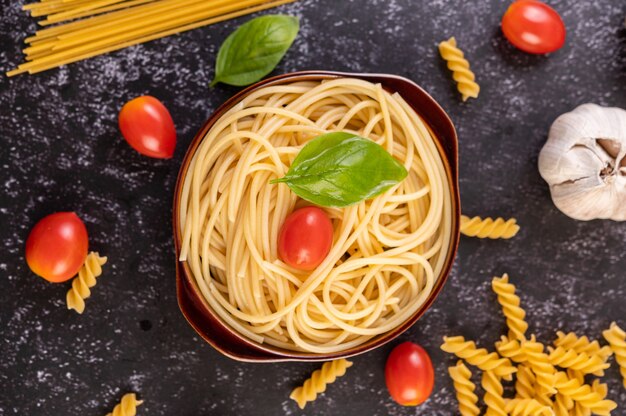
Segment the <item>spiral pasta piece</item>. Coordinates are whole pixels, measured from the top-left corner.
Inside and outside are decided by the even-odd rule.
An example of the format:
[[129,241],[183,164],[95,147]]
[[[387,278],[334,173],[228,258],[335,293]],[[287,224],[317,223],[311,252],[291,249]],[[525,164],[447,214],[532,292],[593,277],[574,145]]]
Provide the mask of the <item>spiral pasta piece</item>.
[[471,218],[462,214],[461,219],[460,232],[468,237],[472,237],[496,239],[509,239],[515,236],[518,232],[520,228],[515,218],[512,218],[505,221],[504,219],[499,217],[494,220],[490,217],[484,218],[477,216]]
[[591,386],[592,391],[593,391],[599,394],[602,399],[606,398],[608,394],[608,388],[607,384],[601,383],[600,380],[596,379],[597,380],[594,380]]
[[559,393],[576,401],[583,407],[590,410],[594,414],[602,416],[607,416],[617,407],[616,403],[610,400],[604,400],[600,392],[592,390],[588,384],[583,384],[578,380],[573,378],[569,378],[565,372],[557,372],[555,386]]
[[489,352],[483,348],[478,349],[473,341],[466,341],[463,336],[459,336],[449,337],[445,336],[441,349],[446,352],[453,354],[460,358],[484,371],[491,371],[498,376],[509,380],[513,377],[511,375],[517,371],[509,359],[499,357],[497,353]]
[[554,410],[549,406],[544,405],[533,399],[511,399],[506,402],[505,413],[506,415],[517,416],[554,416]]
[[536,381],[535,377],[533,373],[528,366],[524,365],[519,365],[517,368],[518,370],[516,374],[515,389],[515,398],[528,399],[533,398],[535,394],[535,388],[534,386]]
[[615,358],[620,368],[620,371],[623,378],[623,385],[626,389],[626,332],[618,326],[616,322],[612,322],[608,330],[603,331],[603,336],[610,346],[615,356]]
[[592,373],[598,376],[604,375],[604,369],[608,368],[610,364],[604,362],[602,358],[596,355],[589,355],[585,352],[579,353],[571,349],[568,350],[562,347],[553,348],[551,347],[547,347],[550,352],[549,357],[551,363],[555,366],[579,371],[583,374],[588,374]]
[[327,385],[334,382],[339,377],[345,375],[347,368],[351,367],[353,363],[344,359],[339,359],[322,364],[322,368],[314,371],[309,379],[306,380],[302,386],[298,387],[292,391],[290,398],[297,402],[298,406],[303,409],[307,402],[314,401],[318,395],[325,391]]
[[466,367],[460,359],[455,366],[447,368],[453,383],[456,393],[457,400],[459,404],[459,411],[462,416],[477,416],[480,414],[480,410],[477,406],[478,398],[474,392],[475,390],[475,386],[471,381],[471,372],[467,366]]
[[[599,395],[601,399],[605,399],[608,394],[608,385],[600,383],[600,381],[596,379],[593,382],[591,386],[591,390]],[[589,416],[593,413],[591,410],[585,407],[580,403],[576,402],[573,413],[578,416]]]
[[510,339],[506,336],[501,336],[501,340],[495,343],[496,351],[503,357],[508,358],[513,361],[517,363],[523,363],[527,361],[527,357],[521,347],[519,340]]
[[575,379],[581,384],[585,384],[585,376],[581,371],[572,369],[570,368],[571,369],[566,369],[566,373],[569,378],[571,379]]
[[[599,395],[601,399],[605,399],[608,393],[608,388],[606,384],[599,383],[601,382],[597,379],[593,381],[591,386],[591,390]],[[590,416],[592,413],[590,409],[585,407],[580,402],[575,402],[574,406],[570,412],[571,415],[580,416]],[[578,379],[581,384],[585,384],[583,375],[582,380]],[[568,374],[571,379],[572,375],[569,373],[574,370],[568,370]],[[580,374],[580,372],[576,372],[576,374]]]
[[535,381],[535,389],[533,398],[538,402],[543,405],[551,408],[555,405],[552,399],[553,396],[552,393],[548,392],[543,388]]
[[[547,393],[540,389],[541,390],[537,390],[534,399],[542,405],[548,407],[553,408],[554,404],[552,400],[553,395]],[[540,387],[536,385],[536,389]]]
[[[579,402],[573,402],[574,404],[570,411],[570,414],[578,416],[591,416],[591,410],[585,407]],[[586,384],[585,380],[585,376],[582,372],[578,370],[574,370],[570,368],[566,370],[567,375],[570,379],[577,380],[578,384],[582,385]],[[561,396],[570,401],[574,401],[569,396],[565,396],[560,393],[557,394]]]
[[570,412],[574,407],[574,403],[570,398],[559,393],[556,393],[554,401],[553,408],[555,416],[569,416]]
[[588,409],[581,405],[580,403],[576,402],[574,408],[568,413],[572,416],[591,416],[591,410]]
[[544,353],[544,346],[533,339],[521,342],[521,347],[526,355],[530,367],[535,374],[539,393],[545,393],[552,394],[556,393],[555,386],[555,376],[556,370],[550,361],[548,355]]
[[119,404],[116,405],[111,413],[109,413],[105,416],[135,416],[137,412],[137,406],[141,405],[144,401],[137,400],[135,393],[126,393],[122,398]]
[[[608,394],[608,385],[600,383],[600,381],[596,379],[593,382],[591,386],[591,390],[596,393],[598,393],[601,399],[605,399]],[[585,407],[580,403],[576,402],[574,407],[571,413],[576,416],[589,416],[593,413],[591,410]]]
[[565,333],[561,331],[557,331],[557,338],[554,342],[554,346],[573,350],[578,353],[586,353],[590,355],[596,355],[602,358],[605,363],[613,353],[610,346],[601,346],[597,340],[590,341],[587,336],[578,337],[574,332]]
[[487,416],[507,416],[507,412],[505,409],[505,401],[503,397],[503,387],[501,383],[500,377],[496,375],[493,371],[484,371],[481,378],[481,385],[485,391],[484,402],[487,407],[485,414]]
[[492,281],[492,290],[496,293],[498,301],[501,306],[506,319],[507,325],[509,329],[509,338],[521,340],[525,339],[525,334],[528,328],[528,324],[525,320],[526,312],[520,306],[520,298],[516,294],[516,286],[510,283],[508,274],[505,274],[501,277],[494,277]]
[[77,276],[73,279],[71,288],[67,293],[66,298],[67,308],[76,310],[77,313],[82,314],[85,308],[85,304],[84,299],[88,298],[91,294],[90,288],[96,284],[96,278],[102,274],[102,267],[107,261],[107,257],[100,257],[98,252],[90,252],[87,257]]
[[471,97],[477,99],[480,89],[479,85],[475,81],[475,74],[471,71],[469,63],[464,57],[464,53],[458,48],[455,38],[451,37],[449,40],[441,42],[439,45],[439,51],[442,58],[447,61],[447,67],[453,72],[453,78],[457,83],[457,89],[462,95],[463,102],[464,101]]

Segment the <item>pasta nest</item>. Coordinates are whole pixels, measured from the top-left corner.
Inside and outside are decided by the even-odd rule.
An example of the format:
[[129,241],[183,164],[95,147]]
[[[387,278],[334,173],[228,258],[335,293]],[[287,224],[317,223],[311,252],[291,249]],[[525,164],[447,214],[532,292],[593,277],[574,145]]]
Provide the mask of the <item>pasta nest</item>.
[[[300,82],[265,87],[252,92],[217,120],[196,150],[184,181],[179,218],[182,234],[180,260],[188,263],[197,284],[208,304],[229,326],[254,341],[285,349],[321,353],[331,353],[351,348],[398,327],[415,314],[430,296],[445,263],[452,236],[451,196],[444,165],[432,132],[402,97],[385,91],[381,85],[355,79],[342,78],[320,82]],[[325,208],[335,230],[331,252],[313,272],[305,272],[292,268],[279,259],[277,244],[279,231],[288,213],[305,204],[284,184],[269,184],[271,180],[284,176],[302,147],[318,135],[337,131],[350,132],[377,142],[408,170],[408,175],[402,182],[375,198],[344,208]]]

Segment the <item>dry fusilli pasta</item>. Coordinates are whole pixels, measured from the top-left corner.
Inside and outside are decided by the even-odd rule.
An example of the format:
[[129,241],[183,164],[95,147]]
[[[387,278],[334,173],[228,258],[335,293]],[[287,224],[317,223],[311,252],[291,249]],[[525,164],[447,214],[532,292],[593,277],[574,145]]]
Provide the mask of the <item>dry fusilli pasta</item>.
[[447,65],[453,74],[453,78],[457,83],[457,89],[462,95],[463,102],[464,101],[471,97],[477,99],[480,89],[479,85],[475,82],[475,75],[470,69],[469,62],[464,58],[464,54],[457,46],[456,39],[453,37],[448,40],[444,41],[439,44],[439,51],[442,58],[447,61]]
[[[525,320],[526,316],[520,305],[515,286],[509,282],[509,277],[505,274],[501,278],[493,277],[492,286],[502,307],[510,332],[495,343],[497,353],[491,353],[483,348],[478,349],[474,342],[465,340],[462,336],[444,337],[444,343],[441,347],[444,351],[452,353],[483,370],[481,384],[485,392],[484,401],[487,407],[486,415],[499,416],[540,416],[544,415],[567,416],[609,416],[617,406],[615,402],[607,399],[608,387],[597,379],[586,385],[586,374],[602,375],[604,369],[609,367],[608,358],[614,353],[618,362],[622,365],[621,370],[626,382],[626,333],[614,323],[603,334],[610,346],[603,346],[585,336],[579,337],[574,333],[557,332],[557,338],[554,342],[554,347],[547,347],[538,341],[534,335],[526,336],[528,326]],[[502,379],[511,380],[515,376],[515,399],[503,398]],[[471,388],[470,392],[475,400],[474,387],[470,379],[471,374],[468,369],[464,377]],[[518,363],[517,369],[511,362]],[[457,366],[464,365],[460,361]],[[471,402],[475,409],[475,402]]]
[[501,277],[494,277],[492,281],[492,288],[495,293],[504,313],[509,330],[509,338],[521,340],[525,339],[525,334],[528,328],[528,324],[525,320],[526,312],[520,306],[520,298],[515,294],[516,289],[514,285],[510,283],[508,274],[505,274]]
[[574,404],[572,399],[559,393],[557,393],[554,400],[553,409],[556,416],[569,416],[570,412],[573,408]]
[[485,414],[487,416],[507,416],[507,412],[505,409],[505,401],[503,397],[503,387],[500,380],[500,377],[491,371],[484,371],[481,380],[481,385],[485,391],[484,402],[487,407]]
[[[574,402],[574,406],[570,411],[571,414],[579,416],[591,416],[591,410],[585,407],[578,402]],[[575,380],[581,385],[585,385],[585,376],[582,372],[578,370],[574,370],[570,368],[566,370],[567,376],[571,379]],[[563,396],[560,392],[559,394],[567,399],[572,400],[569,396]]]
[[505,221],[503,218],[498,217],[495,220],[489,217],[483,219],[477,216],[470,218],[462,214],[460,229],[461,233],[467,236],[472,237],[496,239],[509,239],[515,236],[518,232],[520,228],[516,223],[516,219],[512,218]]
[[534,399],[510,399],[512,400],[507,400],[505,409],[506,411],[505,415],[518,416],[554,416],[554,412],[550,406],[543,405]]
[[620,371],[623,378],[623,385],[626,389],[626,332],[619,327],[614,321],[610,326],[610,329],[603,331],[603,336],[610,346],[615,356],[616,361],[620,367]]
[[555,386],[559,393],[574,400],[582,405],[582,407],[589,409],[593,413],[599,415],[610,415],[610,412],[616,408],[617,404],[610,400],[604,400],[600,392],[594,391],[592,389],[589,385],[583,384],[578,380],[573,378],[569,378],[565,372],[558,372],[556,376],[556,381]]
[[592,373],[599,376],[605,375],[603,370],[611,366],[607,363],[604,363],[603,359],[595,354],[591,356],[584,352],[578,353],[573,350],[567,350],[562,347],[553,348],[551,347],[547,347],[550,352],[549,357],[550,361],[553,365],[579,371],[583,374],[588,374]]
[[72,287],[67,293],[66,300],[67,308],[76,310],[79,314],[83,313],[85,306],[84,299],[88,298],[91,294],[90,288],[96,284],[96,277],[99,277],[102,273],[102,267],[107,261],[107,257],[100,257],[97,252],[90,252],[87,257],[84,264],[79,271],[78,275],[72,280]]
[[591,416],[591,410],[588,409],[581,405],[580,403],[576,402],[574,407],[572,410],[571,409],[569,414],[572,416]]
[[[608,394],[608,388],[606,384],[602,384],[599,380],[596,379],[591,386],[591,390],[599,395],[601,399],[605,399]],[[575,406],[572,410],[571,414],[577,416],[589,416],[593,413],[591,410],[585,407],[580,403],[576,401]]]
[[473,341],[465,341],[464,336],[456,336],[454,337],[444,337],[444,342],[441,347],[443,351],[454,354],[458,357],[463,359],[470,364],[475,366],[484,371],[493,371],[495,375],[502,377],[508,380],[512,379],[511,375],[517,371],[508,358],[500,358],[497,353],[489,353],[486,349],[482,348],[478,349]]
[[456,396],[459,404],[459,411],[462,416],[477,416],[481,413],[477,406],[478,398],[474,392],[475,390],[475,386],[471,381],[471,371],[459,360],[456,366],[450,367],[447,369],[452,380],[456,392]]
[[557,331],[557,338],[554,342],[555,347],[562,347],[566,349],[571,349],[578,353],[586,353],[590,355],[595,355],[599,356],[603,359],[604,363],[613,353],[609,346],[602,346],[602,348],[597,340],[592,341],[591,342],[587,336],[578,337],[574,332],[565,333],[561,331]]
[[339,359],[333,361],[327,362],[323,364],[321,369],[315,370],[312,374],[310,378],[306,380],[302,386],[298,387],[292,391],[290,398],[297,402],[299,407],[303,409],[307,402],[315,400],[318,394],[323,393],[326,389],[327,384],[333,383],[337,378],[342,376],[346,373],[346,369],[352,366],[353,363],[344,359]]
[[107,416],[135,416],[137,412],[137,406],[141,405],[143,402],[136,399],[135,393],[126,393],[122,398],[119,404],[116,405],[111,413],[108,413]]
[[581,384],[585,384],[585,375],[581,372],[577,370],[570,369],[566,369],[567,376],[571,379],[575,379]]
[[541,386],[536,385],[536,391],[534,399],[541,404],[548,407],[552,408],[554,403],[553,402],[551,398],[553,396],[543,391],[540,387]]
[[529,365],[535,374],[539,392],[544,393],[552,394],[556,393],[555,387],[555,375],[556,371],[553,365],[550,363],[548,355],[544,353],[544,346],[533,338],[531,340],[521,341],[521,347],[525,354],[526,354]]
[[535,389],[536,378],[530,368],[525,365],[518,365],[518,371],[516,374],[515,389],[516,393],[515,397],[523,399],[529,399],[534,397],[536,392]]
[[505,336],[501,336],[501,340],[495,343],[496,349],[501,356],[508,358],[517,363],[522,363],[527,361],[527,358],[524,352],[521,348],[520,342],[517,340],[512,340]]
[[516,394],[515,398],[520,399],[535,399],[540,404],[552,408],[554,404],[551,399],[549,394],[538,391],[535,375],[529,366],[521,364],[518,368],[518,373],[516,373],[516,382],[515,386]]

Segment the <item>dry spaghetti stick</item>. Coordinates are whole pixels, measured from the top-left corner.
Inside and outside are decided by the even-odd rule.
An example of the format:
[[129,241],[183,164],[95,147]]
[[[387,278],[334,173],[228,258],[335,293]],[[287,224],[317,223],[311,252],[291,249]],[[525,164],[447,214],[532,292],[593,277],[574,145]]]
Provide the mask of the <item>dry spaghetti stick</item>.
[[48,16],[46,20],[38,22],[41,26],[45,26],[79,18],[79,17],[92,16],[93,19],[108,17],[111,15],[100,15],[108,8],[116,8],[116,14],[121,17],[126,14],[132,13],[136,14],[140,13],[149,8],[161,7],[168,4],[177,4],[182,7],[181,1],[184,2],[184,0],[153,0],[148,3],[155,3],[153,4],[146,4],[140,7],[131,7],[125,3],[115,3],[111,5],[102,5],[100,8],[85,10],[78,12],[73,16],[67,19],[55,20],[52,16]]
[[[59,0],[57,1],[41,1],[36,3],[32,3],[22,6],[22,10],[26,11],[30,11],[39,12],[40,15],[45,13],[46,9],[67,9],[76,6]],[[93,0],[80,0],[79,4],[83,3],[87,3]],[[32,12],[30,16],[34,16]]]
[[60,1],[52,2],[42,1],[36,3],[32,3],[26,4],[22,6],[22,10],[28,11],[29,10],[47,6],[51,3],[63,3]]
[[279,0],[272,2],[216,17],[204,20],[150,35],[131,40],[115,45],[55,62],[45,64],[33,65],[28,69],[22,68],[22,65],[17,69],[7,72],[7,76],[13,76],[27,72],[31,74],[37,73],[63,65],[75,62],[142,43],[179,33],[195,29],[204,26],[212,24],[275,7],[285,4],[291,3],[297,0]]
[[[92,11],[86,11],[75,15],[71,18],[76,19],[89,16],[115,11],[132,7],[136,5],[159,1],[160,0],[132,0],[124,3],[116,4],[106,7],[102,7]],[[41,24],[41,21],[39,25],[46,26],[52,23]]]
[[73,10],[81,6],[84,6],[94,2],[93,0],[80,0],[80,1],[69,3],[61,1],[57,2],[35,3],[35,7],[30,7],[30,16],[35,17],[50,15],[57,13],[67,12],[68,11]]
[[[88,19],[84,19],[66,23],[56,26],[37,30],[34,35],[26,38],[25,43],[31,44],[63,33],[70,32],[77,28],[88,27],[99,24],[106,21],[114,20],[122,14],[130,15],[138,11],[143,11],[147,7],[154,7],[154,5],[146,4],[155,2],[164,3],[164,1],[154,0],[134,0],[129,2],[127,6],[121,5],[112,6],[109,8],[112,13],[92,17]],[[129,8],[126,10],[120,10],[118,9]]]
[[125,1],[126,0],[101,0],[99,1],[93,1],[88,3],[83,6],[73,8],[69,10],[58,13],[52,14],[47,17],[46,21],[53,23],[56,23],[65,20],[72,19],[77,14],[81,12],[93,10],[98,8],[107,6]]
[[[120,10],[116,12],[116,17],[122,18],[126,16],[126,14],[132,14],[140,16],[150,10],[160,8],[164,8],[169,5],[180,8],[184,7],[187,2],[188,4],[190,0],[164,0],[160,1],[157,1],[153,4],[149,4],[127,10]],[[45,26],[57,23],[59,23],[48,19],[39,22],[40,26]],[[101,16],[96,16],[92,18],[94,19]],[[106,17],[109,15],[106,15],[102,17]]]
[[102,36],[111,36],[108,31],[102,30],[108,27],[118,28],[123,31],[128,31],[128,25],[124,24],[130,21],[130,25],[142,25],[146,25],[147,17],[152,15],[168,16],[167,12],[172,10],[179,9],[183,6],[189,3],[205,1],[206,0],[183,0],[182,5],[180,0],[174,0],[174,2],[164,2],[164,4],[152,5],[145,6],[133,11],[124,11],[112,14],[112,16],[100,24],[95,22],[83,28],[66,33],[57,34],[56,39],[29,47],[23,50],[25,54],[32,55],[45,50],[51,49],[58,43],[59,39],[77,37],[82,38],[86,43],[89,39],[86,34],[96,31]]
[[[188,8],[183,11],[184,14],[176,19],[172,19],[152,26],[134,30],[111,37],[108,37],[99,41],[62,51],[55,54],[51,54],[36,60],[21,65],[17,68],[28,70],[36,66],[38,61],[43,64],[65,59],[70,58],[75,54],[88,53],[92,51],[129,40],[138,37],[147,36],[157,30],[175,29],[186,23],[192,22],[198,19],[210,18],[220,14],[214,10],[205,11],[204,13],[199,13],[198,8]],[[266,0],[248,0],[245,4],[256,4]],[[228,10],[233,8],[224,7],[220,12],[224,9]],[[169,17],[166,14],[165,18]]]
[[[53,4],[48,5],[43,3],[43,7],[31,8],[30,13],[31,17],[36,17],[45,16],[52,13],[68,10],[69,7],[67,5],[61,3]],[[28,11],[28,10],[24,8],[22,9]]]
[[[74,38],[85,39],[87,34],[100,33],[98,34],[108,36],[109,32],[102,30],[109,27],[121,29],[122,30],[129,30],[126,24],[130,22],[133,27],[146,25],[147,18],[153,16],[172,16],[168,13],[174,10],[185,10],[188,5],[196,3],[205,4],[206,10],[219,9],[216,6],[232,3],[232,1],[224,0],[213,1],[210,5],[206,4],[205,0],[173,0],[171,1],[164,1],[157,4],[149,4],[134,8],[137,10],[125,10],[94,18],[83,20],[90,23],[78,28],[71,28],[74,30],[57,33],[55,41],[62,39],[69,39]],[[24,49],[26,53],[31,53],[37,50],[33,47]],[[242,7],[242,3],[239,3],[229,11],[236,10]]]
[[[89,42],[103,37],[107,37],[117,33],[123,33],[128,30],[127,26],[120,24],[129,19],[120,19],[120,21],[113,21],[103,26],[107,28],[111,26],[111,30],[102,31],[103,27],[99,26],[92,28],[87,28],[71,33],[65,34],[58,36],[59,40],[52,50],[62,49],[65,45],[66,48],[71,46]],[[225,13],[237,10],[238,6],[232,4],[232,0],[218,0],[211,2],[211,7],[218,5],[224,5],[224,7],[212,8],[207,10],[220,10]],[[172,20],[176,13],[169,14],[156,14],[155,16],[141,20],[141,25],[148,25],[154,22]],[[190,14],[194,14],[195,10],[206,10],[206,5],[201,3],[207,0],[200,0],[200,4],[194,7],[188,7],[183,13]],[[267,0],[249,0],[246,6],[250,5],[254,6]]]

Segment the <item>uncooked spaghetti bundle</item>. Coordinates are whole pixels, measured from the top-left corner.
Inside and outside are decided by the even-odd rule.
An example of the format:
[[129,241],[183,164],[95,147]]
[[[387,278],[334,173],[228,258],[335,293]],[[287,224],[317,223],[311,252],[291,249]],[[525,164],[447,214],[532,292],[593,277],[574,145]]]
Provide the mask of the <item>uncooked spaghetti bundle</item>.
[[142,43],[275,7],[296,0],[96,0],[41,0],[38,2],[25,5],[24,9],[30,12],[33,17],[46,17],[38,23],[45,27],[24,40],[28,46],[24,49],[26,62],[20,65],[14,70],[7,72],[8,77],[23,73],[36,73]]

